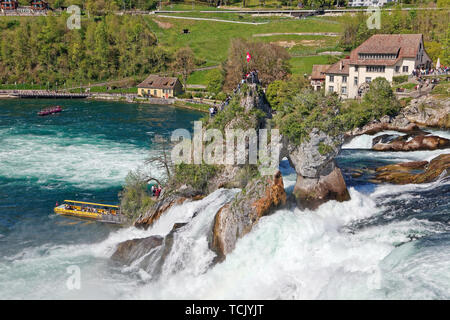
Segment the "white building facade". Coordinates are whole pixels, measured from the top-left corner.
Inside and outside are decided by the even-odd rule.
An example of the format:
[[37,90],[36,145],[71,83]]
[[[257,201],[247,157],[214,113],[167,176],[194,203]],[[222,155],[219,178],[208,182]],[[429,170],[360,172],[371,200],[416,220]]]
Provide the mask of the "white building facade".
[[413,70],[420,68],[427,68],[431,66],[431,60],[425,50],[423,42],[423,36],[420,34],[405,34],[401,35],[374,35],[350,53],[350,57],[342,60],[330,66],[326,73],[326,77],[325,82],[326,92],[335,92],[344,98],[355,98],[361,95],[364,90],[372,80],[378,77],[383,77],[392,83],[394,77],[411,74]]

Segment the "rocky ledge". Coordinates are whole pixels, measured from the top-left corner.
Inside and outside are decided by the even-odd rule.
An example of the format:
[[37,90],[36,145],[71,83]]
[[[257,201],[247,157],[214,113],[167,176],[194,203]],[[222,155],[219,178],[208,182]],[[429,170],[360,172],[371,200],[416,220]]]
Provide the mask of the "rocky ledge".
[[406,135],[402,136],[394,135],[389,135],[385,134],[374,138],[373,141],[372,149],[378,151],[407,151],[430,150],[434,150],[439,149],[450,148],[450,140],[442,137],[431,135],[426,136],[424,135]]
[[420,161],[401,163],[384,166],[376,169],[376,173],[375,182],[387,182],[397,184],[407,184],[414,183],[414,184],[431,182],[440,177],[445,177],[450,175],[450,154],[442,154],[430,161]]
[[428,95],[419,98],[411,100],[410,104],[402,110],[402,113],[409,122],[417,124],[421,126],[434,127],[446,128],[450,128],[450,98],[439,99],[432,95]]
[[427,95],[416,99],[412,99],[408,105],[402,109],[398,115],[394,117],[388,116],[387,115],[378,120],[373,121],[360,128],[356,128],[353,130],[346,133],[345,135],[346,141],[356,136],[365,134],[372,135],[382,131],[391,130],[416,135],[425,133],[420,127],[450,128],[450,99],[446,98],[442,99],[432,95]]

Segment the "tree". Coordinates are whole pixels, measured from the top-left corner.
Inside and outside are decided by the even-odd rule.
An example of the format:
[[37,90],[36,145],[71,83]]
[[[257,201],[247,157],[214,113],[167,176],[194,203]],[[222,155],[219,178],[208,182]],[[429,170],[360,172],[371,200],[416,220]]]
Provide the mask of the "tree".
[[151,169],[156,169],[160,172],[164,172],[163,176],[163,180],[161,178],[157,178],[151,174],[147,174],[146,178],[145,178],[147,182],[152,181],[156,181],[158,184],[163,185],[163,181],[170,179],[172,175],[173,170],[173,166],[170,157],[171,145],[167,139],[157,134],[154,138],[153,142],[161,147],[160,152],[156,155],[152,155],[144,161],[146,165],[151,165]]
[[207,86],[206,90],[209,92],[217,94],[222,91],[224,80],[224,78],[221,70],[217,69],[214,69],[208,73],[207,80]]
[[185,89],[186,87],[187,79],[189,75],[193,72],[195,65],[194,60],[195,62],[194,54],[192,50],[188,47],[186,47],[178,50],[176,54],[174,65],[174,69],[178,71],[182,75],[183,85]]
[[[264,86],[274,81],[285,79],[289,73],[289,67],[288,60],[290,56],[286,50],[278,45],[267,43],[253,42],[241,39],[233,39],[231,45],[228,58],[225,64],[225,89],[233,89],[246,73],[253,69],[257,69],[259,79]],[[251,60],[247,63],[246,56],[247,51],[251,56]]]
[[135,218],[140,214],[150,209],[154,202],[151,197],[147,191],[148,182],[147,183],[145,174],[141,170],[137,169],[137,170],[129,172],[125,180],[125,185],[123,189],[119,194],[121,212],[131,220]]
[[372,119],[377,119],[384,115],[394,116],[397,114],[401,107],[399,102],[395,96],[390,84],[386,79],[382,77],[378,77],[370,83],[369,91],[363,96],[363,100],[362,102],[368,109],[372,110]]
[[301,89],[309,87],[310,83],[305,77],[298,75],[293,75],[286,81],[281,80],[277,80],[273,82],[267,87],[266,94],[267,99],[273,109],[278,111],[283,109],[283,105],[293,96],[297,94]]

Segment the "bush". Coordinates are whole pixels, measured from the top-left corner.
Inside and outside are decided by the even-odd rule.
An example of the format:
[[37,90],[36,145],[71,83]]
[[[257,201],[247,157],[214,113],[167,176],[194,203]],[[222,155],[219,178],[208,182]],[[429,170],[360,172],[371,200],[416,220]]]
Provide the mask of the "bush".
[[193,97],[191,92],[185,92],[181,94],[178,97],[182,99],[192,99],[192,97]]
[[284,103],[289,100],[289,98],[296,95],[301,89],[309,87],[309,81],[305,77],[298,75],[293,75],[290,79],[286,81],[282,80],[277,80],[271,83],[267,88],[266,93],[266,97],[273,110],[282,110]]
[[[332,136],[342,133],[346,129],[345,124],[342,118],[338,116],[341,105],[339,98],[336,94],[324,95],[323,92],[312,91],[311,89],[304,89],[303,91],[287,101],[274,118],[277,125],[284,136],[288,137],[290,141],[296,144],[301,144],[305,139],[309,139],[309,134],[314,127]],[[326,151],[325,145],[322,150]]]
[[225,93],[221,92],[217,94],[215,98],[218,100],[224,101],[227,97],[227,95]]
[[353,101],[347,102],[347,106],[341,110],[343,112],[339,116],[345,124],[347,129],[352,129],[357,127],[361,127],[373,120],[378,119],[385,115],[396,116],[402,107],[402,105],[396,98],[388,81],[383,78],[377,78],[371,82],[369,90],[364,96],[361,102]]
[[151,197],[147,192],[147,182],[143,174],[138,170],[129,172],[125,180],[125,185],[123,190],[119,194],[121,212],[126,216],[131,219],[135,219],[138,215],[145,212],[150,209],[154,202]]
[[408,77],[407,75],[404,75],[400,76],[394,76],[393,79],[393,83],[396,84],[400,84],[404,82],[408,81]]
[[385,115],[393,116],[397,115],[400,110],[401,106],[399,102],[395,96],[391,87],[388,81],[384,78],[379,77],[375,79],[370,83],[370,87],[368,92],[364,96],[362,102],[368,110],[371,110],[372,115],[373,119],[377,119]]
[[178,186],[184,184],[191,185],[195,189],[202,192],[206,191],[207,184],[210,179],[215,176],[218,170],[218,167],[214,165],[209,165],[204,163],[200,165],[194,164],[190,164],[182,163],[175,166],[175,172],[173,178],[171,182]]
[[207,78],[207,86],[206,90],[212,93],[217,94],[222,91],[224,81],[224,77],[222,73],[219,69],[215,69],[208,73]]

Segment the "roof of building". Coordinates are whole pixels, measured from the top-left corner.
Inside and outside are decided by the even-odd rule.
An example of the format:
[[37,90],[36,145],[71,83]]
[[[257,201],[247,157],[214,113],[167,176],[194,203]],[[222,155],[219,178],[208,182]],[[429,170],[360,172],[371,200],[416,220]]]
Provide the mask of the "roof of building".
[[311,80],[325,80],[325,73],[330,66],[331,65],[313,65],[312,70],[311,76]]
[[339,74],[348,75],[349,73],[349,69],[350,59],[346,58],[347,59],[342,59],[329,67],[326,71],[325,73],[328,74]]
[[158,75],[149,75],[143,82],[138,85],[139,88],[146,88],[167,89],[173,89],[175,86],[178,79],[179,78],[173,77],[162,77]]
[[[350,57],[350,64],[355,65],[393,65],[403,58],[415,58],[419,49],[419,43],[421,43],[423,38],[422,34],[377,34],[372,36],[367,40],[351,52]],[[396,59],[361,59],[359,54],[396,54]]]

